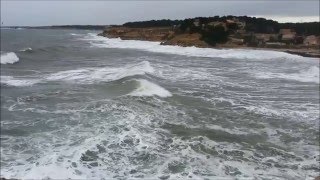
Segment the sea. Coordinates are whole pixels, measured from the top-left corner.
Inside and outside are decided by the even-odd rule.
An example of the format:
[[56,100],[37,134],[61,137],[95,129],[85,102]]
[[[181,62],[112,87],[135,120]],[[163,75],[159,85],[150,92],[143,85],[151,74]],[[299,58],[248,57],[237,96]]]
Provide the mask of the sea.
[[1,29],[1,177],[23,179],[174,179],[261,179],[265,180],[278,179],[313,179],[320,173],[319,136],[319,59],[303,57],[275,51],[247,49],[218,49],[159,45],[159,42],[114,39],[98,36],[99,31],[77,30]]

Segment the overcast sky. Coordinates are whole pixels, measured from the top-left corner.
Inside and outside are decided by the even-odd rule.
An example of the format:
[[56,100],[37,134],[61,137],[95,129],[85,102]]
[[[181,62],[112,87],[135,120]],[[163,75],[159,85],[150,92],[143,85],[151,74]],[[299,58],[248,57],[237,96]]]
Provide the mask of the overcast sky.
[[319,21],[319,0],[293,0],[289,1],[279,0],[265,0],[233,1],[229,0],[225,1],[151,1],[77,1],[73,0],[57,1],[31,1],[27,0],[17,1],[18,0],[5,1],[1,0],[1,20],[4,26],[21,25],[33,26],[46,25],[81,24],[121,24],[130,21],[160,19],[182,19],[190,17],[224,15],[243,15],[264,17],[282,22],[296,22]]

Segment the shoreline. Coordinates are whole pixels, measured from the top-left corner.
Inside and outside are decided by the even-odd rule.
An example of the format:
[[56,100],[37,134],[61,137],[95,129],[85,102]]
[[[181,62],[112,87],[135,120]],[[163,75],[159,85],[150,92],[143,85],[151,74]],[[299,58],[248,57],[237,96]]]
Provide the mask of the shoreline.
[[320,59],[320,47],[316,46],[288,45],[284,46],[272,46],[267,47],[266,45],[260,46],[249,46],[245,44],[237,44],[231,40],[225,43],[220,43],[213,46],[208,44],[201,39],[201,34],[197,33],[182,33],[176,32],[170,27],[161,27],[139,28],[133,28],[121,26],[115,27],[110,27],[106,29],[97,35],[109,38],[119,38],[122,40],[137,40],[144,41],[159,42],[160,45],[171,45],[185,47],[192,47],[192,46],[200,48],[226,49],[242,49],[265,50],[283,52],[304,57],[315,58]]
[[282,52],[303,57],[314,58],[319,60],[320,62],[320,49],[307,49],[299,48],[301,49],[295,48],[290,49],[288,48],[281,48],[275,49],[277,48],[259,47],[239,46],[226,46],[220,45],[215,47],[205,46],[188,45],[170,44],[163,44],[163,42],[162,41],[150,40],[143,40],[139,38],[133,39],[129,39],[118,37],[108,37],[101,34],[97,34],[100,36],[102,36],[108,38],[119,38],[122,40],[135,40],[140,41],[157,42],[160,44],[158,45],[169,46],[173,46],[188,47],[207,48],[220,50],[218,49],[234,49],[253,50],[260,50],[273,51]]
[[[294,55],[298,55],[303,57],[316,58],[319,60],[320,60],[320,50],[314,49],[306,49],[300,48],[302,49],[296,49],[292,48],[292,49],[287,48],[283,48],[275,49],[277,48],[259,47],[250,47],[246,46],[236,47],[225,47],[221,46],[221,48],[234,49],[243,49],[260,50],[264,50],[273,51],[282,52]],[[220,48],[215,48],[218,49]]]

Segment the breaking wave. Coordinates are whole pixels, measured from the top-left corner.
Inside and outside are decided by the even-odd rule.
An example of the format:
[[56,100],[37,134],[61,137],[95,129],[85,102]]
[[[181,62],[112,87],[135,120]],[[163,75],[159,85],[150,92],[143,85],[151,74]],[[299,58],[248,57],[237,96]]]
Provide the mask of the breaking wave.
[[75,36],[81,36],[81,34],[71,33],[70,34],[70,35]]
[[10,76],[1,76],[1,84],[4,84],[10,86],[22,87],[23,86],[30,86],[35,84],[41,81],[38,79],[20,79]]
[[158,85],[150,82],[144,79],[138,79],[137,81],[139,84],[138,88],[136,89],[128,95],[135,96],[152,96],[167,97],[171,97],[172,95],[169,91]]
[[19,60],[18,56],[13,52],[7,52],[9,53],[5,53],[1,54],[1,64],[12,64],[18,62]]
[[24,48],[19,51],[23,52],[32,52],[33,51],[31,47],[27,47],[29,48]]
[[142,61],[142,62],[132,65],[127,65],[121,68],[112,68],[108,67],[100,68],[89,68],[73,70],[63,71],[52,74],[51,74],[45,78],[45,80],[50,81],[73,81],[79,83],[83,83],[88,84],[98,82],[108,82],[118,80],[126,77],[138,75],[143,75],[147,73],[153,73],[154,71],[153,67],[151,67],[150,63],[147,61]]
[[280,73],[262,72],[256,73],[256,77],[263,79],[272,79],[274,78],[292,80],[302,82],[311,82],[320,84],[319,83],[319,67],[315,66],[309,67],[311,68],[301,70],[297,73]]
[[72,70],[62,71],[55,73],[44,75],[43,78],[33,79],[21,78],[21,79],[9,76],[1,76],[1,83],[11,86],[30,86],[40,82],[57,81],[63,81],[75,83],[86,84],[90,84],[100,82],[109,82],[119,80],[124,78],[139,75],[151,74],[155,71],[148,61],[143,61],[136,64],[130,64],[123,67],[114,68],[110,67],[98,68],[87,68]]
[[263,60],[270,59],[303,59],[306,57],[303,57],[282,52],[264,50],[242,49],[219,49],[207,48],[187,47],[163,45],[160,45],[159,42],[155,42],[132,40],[122,40],[119,38],[112,38],[112,39],[100,36],[93,33],[88,33],[82,40],[90,41],[92,46],[96,47],[105,48],[110,48],[133,49],[137,49],[151,52],[172,54],[183,55],[187,56],[200,57],[210,57],[238,59],[265,59]]

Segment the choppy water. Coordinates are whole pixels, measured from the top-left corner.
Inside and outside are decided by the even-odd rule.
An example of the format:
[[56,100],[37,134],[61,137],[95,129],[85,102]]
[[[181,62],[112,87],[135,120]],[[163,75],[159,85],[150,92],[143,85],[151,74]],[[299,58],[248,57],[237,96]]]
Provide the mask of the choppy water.
[[58,30],[1,30],[1,177],[11,178],[96,179],[216,179],[227,178],[266,179],[310,179],[319,174],[319,60],[279,52],[251,50],[218,50],[187,47],[161,46],[154,42],[132,41],[105,38],[96,36],[98,32]]

